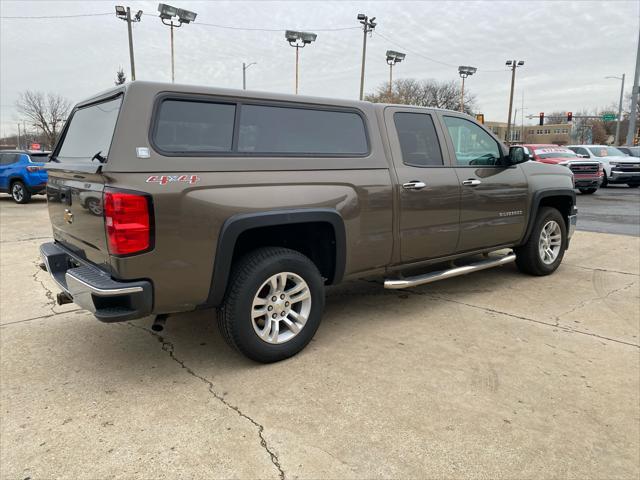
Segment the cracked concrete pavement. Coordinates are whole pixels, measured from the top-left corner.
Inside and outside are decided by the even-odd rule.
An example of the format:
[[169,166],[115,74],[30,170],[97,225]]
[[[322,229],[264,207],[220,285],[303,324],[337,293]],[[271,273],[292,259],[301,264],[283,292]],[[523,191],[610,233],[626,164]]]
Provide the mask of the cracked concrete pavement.
[[113,325],[101,324],[73,305],[53,306],[55,288],[47,274],[37,269],[37,247],[51,235],[43,199],[37,197],[32,204],[20,206],[0,197],[0,478],[425,478],[429,477],[468,478],[639,478],[640,470],[640,238],[578,231],[560,269],[552,277],[530,278],[508,266],[405,291],[384,291],[376,279],[351,282],[329,290],[324,321],[311,344],[297,357],[274,365],[255,365],[227,347],[216,330],[212,311],[171,316],[162,335],[150,331],[150,319]]

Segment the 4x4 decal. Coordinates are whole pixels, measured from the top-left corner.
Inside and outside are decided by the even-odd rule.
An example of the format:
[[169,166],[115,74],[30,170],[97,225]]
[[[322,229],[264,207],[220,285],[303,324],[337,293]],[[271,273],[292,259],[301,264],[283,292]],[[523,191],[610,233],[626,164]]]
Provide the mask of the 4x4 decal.
[[161,185],[165,185],[171,182],[182,182],[186,183],[193,184],[197,183],[201,178],[196,175],[154,175],[150,176],[146,179],[146,183],[158,183]]

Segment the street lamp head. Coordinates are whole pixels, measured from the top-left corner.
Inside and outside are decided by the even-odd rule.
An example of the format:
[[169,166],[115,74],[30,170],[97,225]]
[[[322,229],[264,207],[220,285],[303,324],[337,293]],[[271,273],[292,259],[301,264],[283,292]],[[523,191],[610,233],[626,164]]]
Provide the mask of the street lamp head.
[[459,66],[458,69],[459,75],[462,76],[467,77],[476,73],[477,69],[476,67],[468,66]]
[[293,46],[301,46],[296,44],[297,42],[301,42],[303,46],[311,43],[315,41],[317,37],[317,34],[309,32],[303,32],[287,30],[285,33],[285,37],[288,42]]
[[406,54],[400,52],[389,50],[386,53],[386,59],[388,64],[395,64],[400,62],[404,60],[406,56]]
[[358,14],[357,17],[358,20],[361,21],[365,21],[367,19],[366,15],[362,14]]
[[177,14],[178,18],[181,23],[188,23],[194,22],[197,16],[197,13],[183,9],[177,9]]
[[518,61],[517,66],[523,66],[525,62],[521,60],[522,61]]
[[508,60],[505,65],[507,66],[511,66],[513,62],[512,60]]
[[177,14],[178,9],[175,7],[171,6],[167,4],[160,3],[158,6],[158,12],[160,12],[160,18],[164,20],[166,19],[170,19],[176,16]]
[[126,10],[124,6],[115,6],[115,10],[117,18],[118,17],[126,17]]
[[136,14],[134,18],[134,21],[139,22],[141,21],[141,18],[143,14],[143,11],[141,10],[139,10]]

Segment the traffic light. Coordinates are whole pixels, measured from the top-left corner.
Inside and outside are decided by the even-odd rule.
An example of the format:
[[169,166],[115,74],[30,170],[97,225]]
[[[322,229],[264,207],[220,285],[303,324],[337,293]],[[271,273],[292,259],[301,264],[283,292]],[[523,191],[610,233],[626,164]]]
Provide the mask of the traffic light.
[[572,122],[572,112],[568,112],[567,115],[567,122]]
[[539,124],[540,126],[544,125],[544,112],[540,112],[539,117]]

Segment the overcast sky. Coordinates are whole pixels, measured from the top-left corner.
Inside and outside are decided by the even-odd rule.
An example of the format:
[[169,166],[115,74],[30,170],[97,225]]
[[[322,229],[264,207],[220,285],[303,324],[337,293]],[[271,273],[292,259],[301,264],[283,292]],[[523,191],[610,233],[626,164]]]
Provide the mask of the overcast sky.
[[[378,26],[368,44],[365,91],[370,91],[389,78],[384,51],[391,49],[407,52],[406,60],[394,69],[394,77],[459,81],[456,65],[476,65],[478,72],[466,81],[466,88],[476,95],[478,109],[488,120],[507,121],[510,73],[504,65],[507,59],[525,60],[525,65],[517,71],[515,105],[520,109],[523,94],[526,115],[545,111],[576,111],[607,106],[618,101],[620,82],[603,77],[627,75],[625,93],[631,92],[640,17],[640,1],[562,1],[456,2],[424,1],[334,2],[272,1],[230,2],[168,0],[172,5],[198,12],[197,22],[175,30],[176,82],[236,88],[242,87],[242,62],[258,62],[248,70],[248,89],[293,93],[295,52],[284,40],[284,29],[304,29],[318,33],[318,41],[301,51],[300,93],[325,97],[358,98],[362,32],[359,28],[329,31],[342,27],[358,27],[356,16],[359,12],[377,17]],[[111,86],[120,65],[130,77],[126,24],[113,15],[115,1],[0,1],[0,95],[2,134],[14,134],[18,118],[14,106],[18,93],[27,89],[58,93],[75,102]],[[131,9],[145,11],[141,22],[133,25],[137,80],[170,81],[170,30],[157,18],[157,2],[130,1]],[[70,18],[14,19],[5,17],[103,14],[107,15]],[[204,23],[240,28],[271,29],[278,31],[249,31],[208,26]]]

